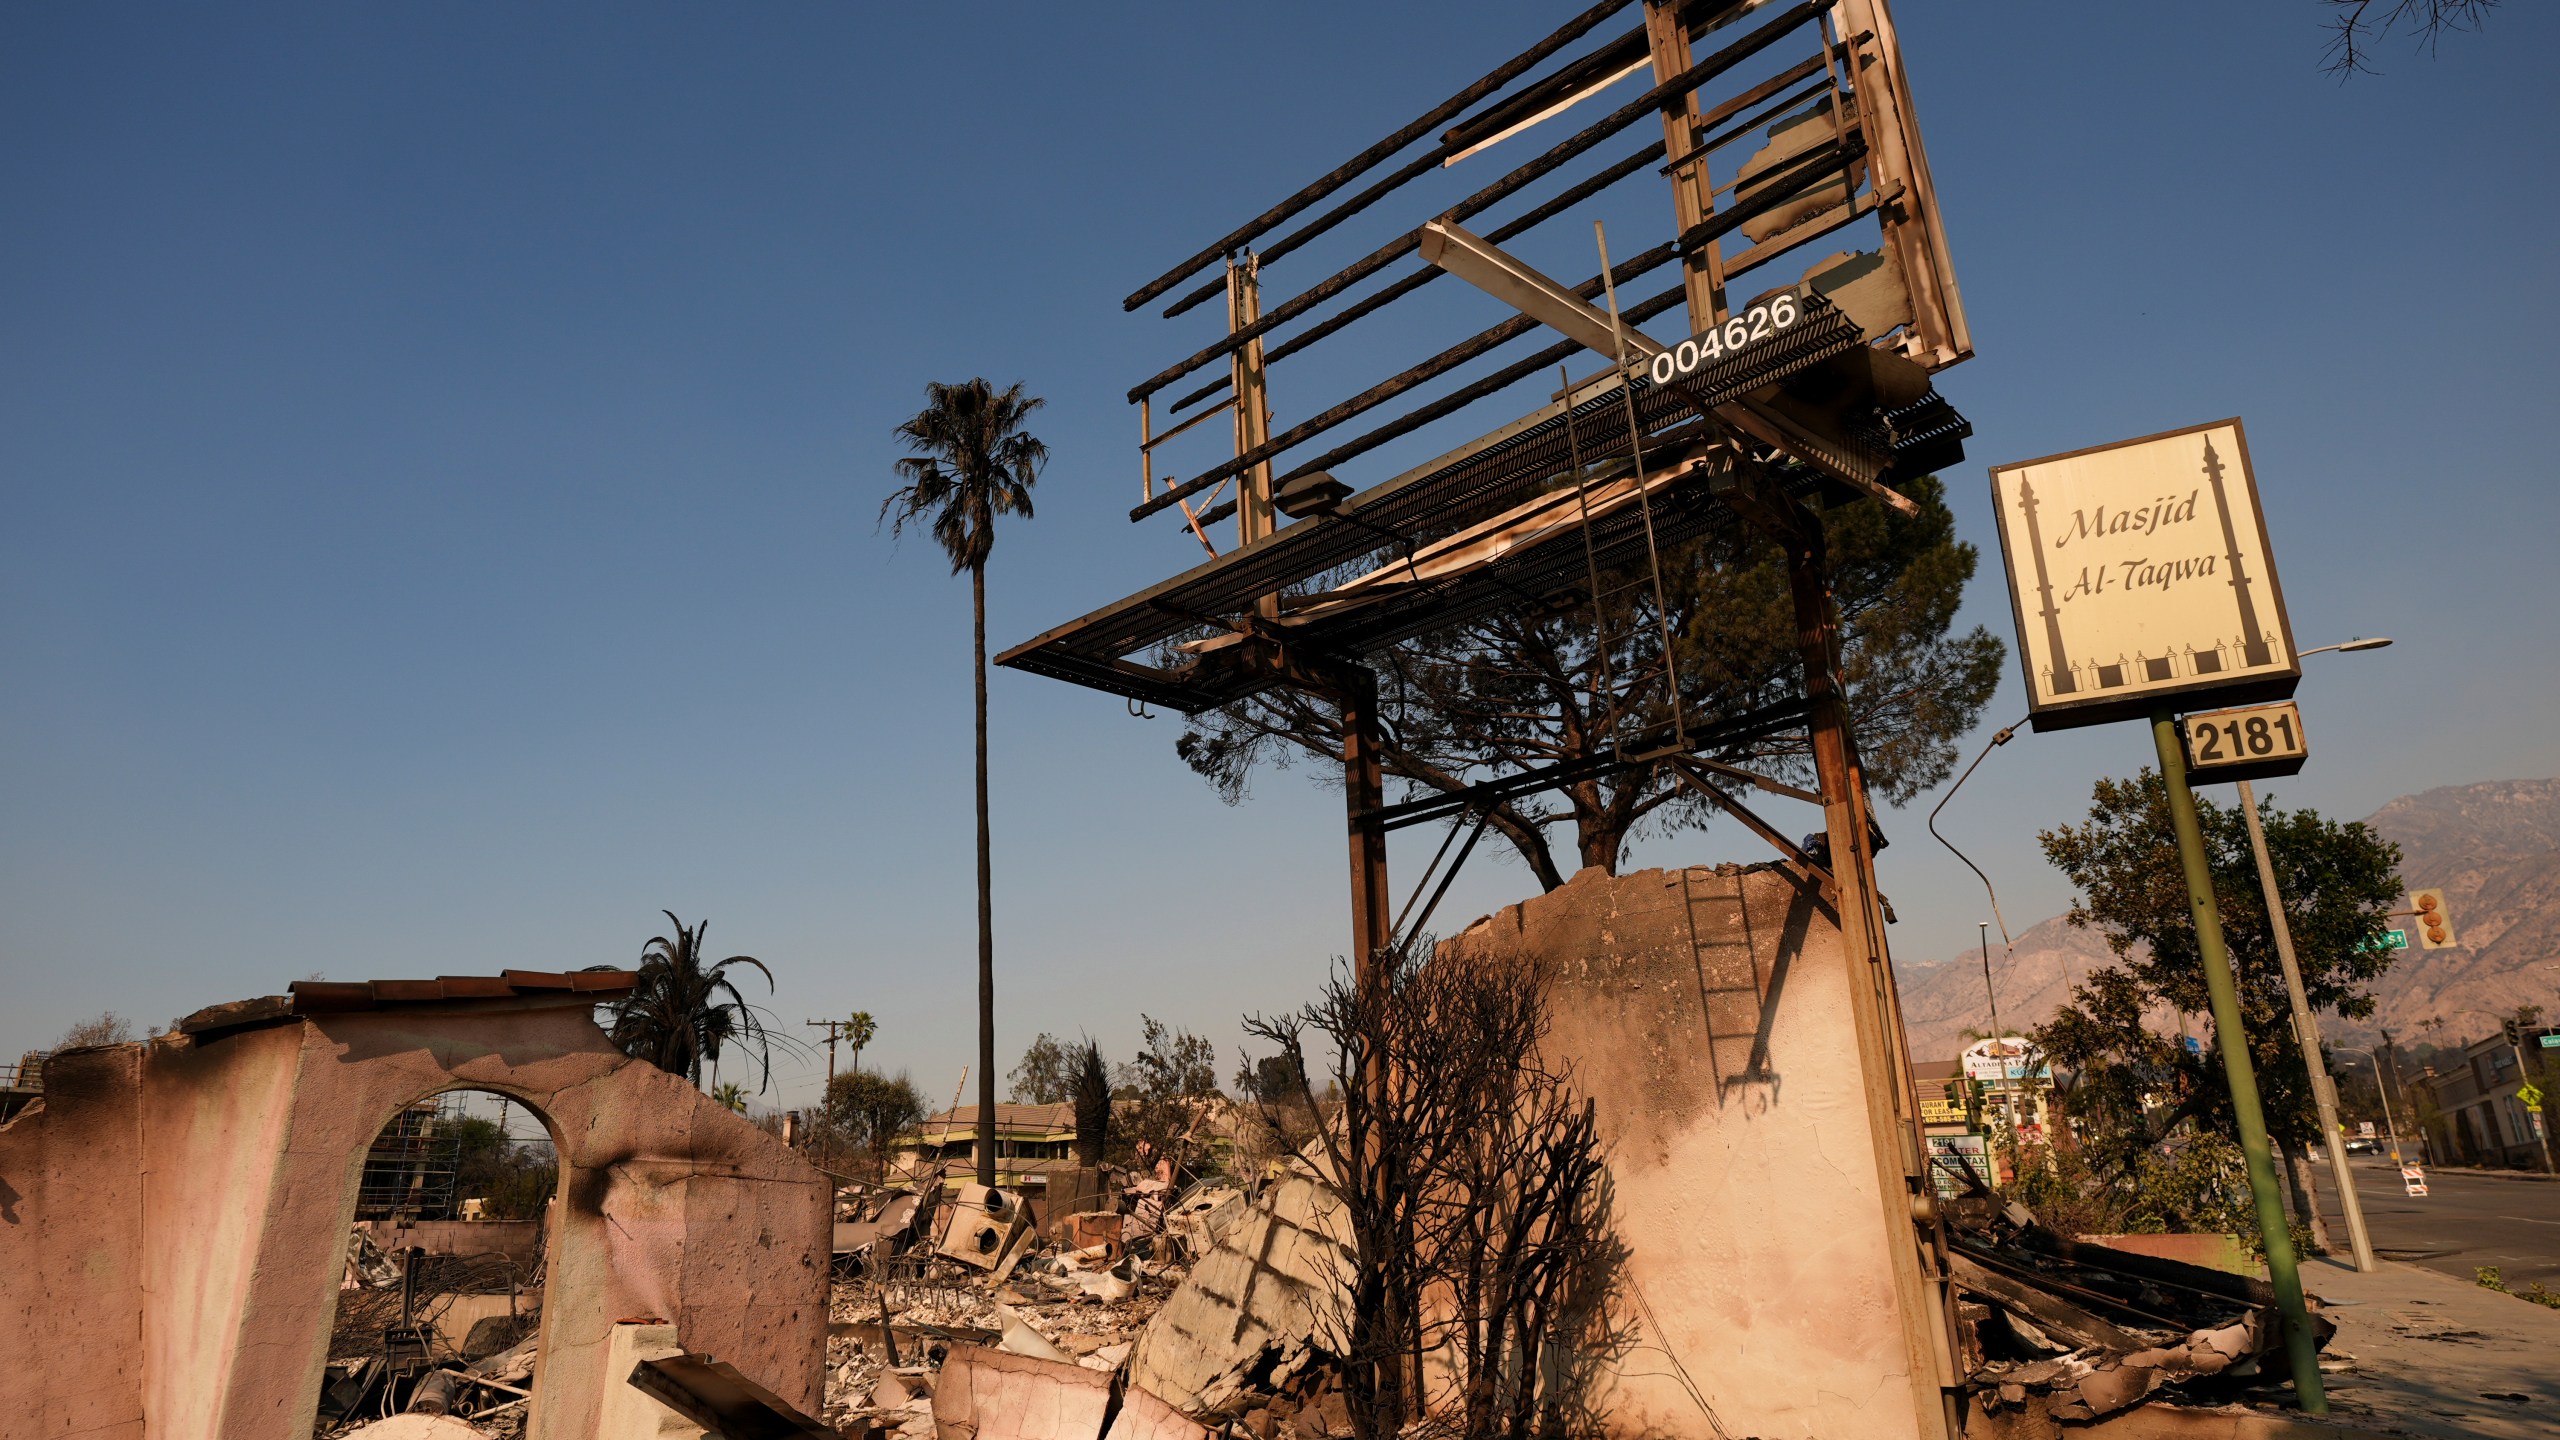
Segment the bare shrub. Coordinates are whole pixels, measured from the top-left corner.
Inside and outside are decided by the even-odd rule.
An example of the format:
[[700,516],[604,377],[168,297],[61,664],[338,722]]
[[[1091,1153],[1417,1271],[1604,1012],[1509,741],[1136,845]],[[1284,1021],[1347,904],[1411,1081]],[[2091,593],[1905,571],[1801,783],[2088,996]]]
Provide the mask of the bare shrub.
[[[1610,1329],[1608,1300],[1623,1253],[1610,1223],[1610,1193],[1591,1102],[1576,1091],[1570,1068],[1545,1060],[1545,976],[1528,960],[1440,962],[1425,941],[1382,961],[1366,986],[1339,963],[1321,997],[1294,1015],[1248,1019],[1248,1032],[1278,1046],[1277,1064],[1294,1094],[1260,1103],[1276,1129],[1284,1108],[1327,1117],[1316,1149],[1344,1202],[1354,1252],[1339,1319],[1351,1353],[1333,1359],[1356,1430],[1363,1436],[1396,1435],[1404,1422],[1428,1411],[1432,1430],[1471,1440],[1573,1434],[1596,1428],[1581,1384],[1594,1358],[1625,1342]],[[1310,1035],[1331,1046],[1335,1104],[1322,1105],[1308,1075],[1305,1048]]]

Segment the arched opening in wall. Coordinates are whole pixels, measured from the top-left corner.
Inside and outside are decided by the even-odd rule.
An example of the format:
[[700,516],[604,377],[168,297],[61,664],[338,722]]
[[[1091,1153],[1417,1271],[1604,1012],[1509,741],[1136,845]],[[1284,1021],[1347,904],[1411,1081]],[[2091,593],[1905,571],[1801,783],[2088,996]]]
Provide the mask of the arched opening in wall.
[[540,1317],[554,1231],[561,1162],[547,1118],[520,1098],[483,1090],[452,1090],[416,1102],[391,1117],[363,1156],[354,1220],[348,1232],[321,1396],[310,1434],[336,1438],[407,1411],[450,1415],[504,1440],[523,1435],[532,1401]]

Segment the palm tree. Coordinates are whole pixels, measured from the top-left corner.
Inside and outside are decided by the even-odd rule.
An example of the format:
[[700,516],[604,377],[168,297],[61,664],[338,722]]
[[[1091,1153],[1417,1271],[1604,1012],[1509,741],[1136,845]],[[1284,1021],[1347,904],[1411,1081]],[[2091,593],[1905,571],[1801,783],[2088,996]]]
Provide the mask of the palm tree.
[[876,1035],[878,1025],[869,1011],[856,1011],[851,1014],[844,1027],[843,1035],[850,1047],[853,1068],[859,1070],[861,1053]]
[[978,1182],[994,1186],[996,1090],[987,721],[985,566],[993,545],[995,516],[1009,513],[1032,518],[1030,491],[1048,454],[1045,445],[1022,428],[1025,418],[1044,403],[1024,394],[1019,382],[999,393],[984,378],[956,384],[928,383],[928,406],[898,427],[897,435],[915,454],[895,461],[896,473],[908,483],[883,502],[881,517],[891,522],[893,538],[911,523],[926,523],[950,559],[954,575],[966,570],[971,579],[975,681],[975,741],[980,1095],[977,1154]]
[[721,1082],[712,1089],[710,1096],[714,1101],[735,1113],[745,1115],[748,1103],[748,1095],[743,1087],[734,1082]]
[[774,985],[770,971],[756,958],[739,954],[705,966],[702,947],[708,920],[687,928],[672,912],[664,912],[675,929],[674,937],[654,936],[643,949],[636,987],[608,1007],[610,1037],[620,1050],[700,1085],[706,1063],[715,1065],[723,1046],[736,1040],[755,1052],[762,1068],[759,1091],[769,1074],[769,1033],[754,1008],[745,1000],[727,973],[732,966],[752,966]]

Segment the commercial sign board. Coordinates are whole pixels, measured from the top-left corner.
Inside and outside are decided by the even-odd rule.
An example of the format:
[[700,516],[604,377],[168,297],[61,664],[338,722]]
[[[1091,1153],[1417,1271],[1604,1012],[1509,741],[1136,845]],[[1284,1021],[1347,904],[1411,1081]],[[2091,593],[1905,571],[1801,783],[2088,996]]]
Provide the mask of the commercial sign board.
[[2234,418],[2110,445],[1992,468],[1994,498],[2034,728],[2043,731],[2135,718],[2164,705],[2186,710],[2199,700],[2233,703],[2287,699],[2299,680],[2299,665],[2254,485],[2241,422]]
[[[2019,1081],[2030,1077],[2029,1048],[2024,1038],[2012,1036],[2001,1039],[1981,1039],[1970,1044],[1962,1054],[1961,1063],[1965,1074],[1971,1079],[1988,1082]],[[2034,1078],[2051,1079],[2050,1065],[2039,1065],[2032,1071]]]
[[1940,1197],[1953,1198],[1970,1190],[1972,1180],[1987,1186],[1997,1184],[1984,1137],[1977,1135],[1934,1135],[1926,1137],[1933,1188]]

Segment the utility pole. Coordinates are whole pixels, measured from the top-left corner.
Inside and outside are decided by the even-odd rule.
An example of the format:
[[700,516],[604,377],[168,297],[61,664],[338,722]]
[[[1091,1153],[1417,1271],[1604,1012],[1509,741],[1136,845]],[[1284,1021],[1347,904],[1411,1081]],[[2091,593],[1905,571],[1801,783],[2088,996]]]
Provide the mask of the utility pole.
[[2014,1153],[2019,1143],[2018,1126],[2015,1097],[2008,1084],[2006,1056],[2003,1052],[2004,1034],[1997,1016],[1996,997],[1988,955],[1987,938],[1989,922],[1977,922],[1980,933],[1981,957],[1991,1024],[1990,1042],[1994,1048],[1994,1058],[2000,1066],[2000,1084]]
[[2289,919],[2271,860],[2251,783],[2243,780],[2236,787],[2252,846],[2271,929],[2290,1002],[2293,1026],[2310,1079],[2322,1135],[2349,1230],[2355,1268],[2368,1274],[2379,1269],[2340,1135],[2334,1083],[2327,1069],[2316,1015],[2308,1002],[2290,932]]
[[2184,747],[2173,712],[2164,706],[2151,714],[2155,746],[2189,895],[2194,927],[2216,1026],[2216,1037],[2232,1098],[2271,1281],[2283,1321],[2283,1336],[2299,1405],[2308,1414],[2326,1414],[2328,1408],[2298,1269],[2272,1161],[2265,1123],[2192,789],[2188,785]]
[[[2527,1112],[2544,1161],[2544,1173],[2560,1173],[2560,1167],[2555,1167],[2553,1153],[2547,1127],[2543,1122],[2540,1107],[2532,1107]],[[2530,1086],[2532,1082],[2527,1072],[2524,1054],[2520,1045],[2523,1023],[2521,1010],[2517,1019],[2506,1022],[2503,1027],[2517,1065],[2520,1086]]]
[[[836,1047],[839,1036],[846,1027],[845,1022],[830,1020],[807,1020],[805,1026],[825,1029],[828,1060],[826,1087],[823,1091],[819,1111],[822,1120],[826,1119],[832,1098],[832,1086],[836,1071]],[[832,1123],[821,1132],[831,1137],[821,1148],[822,1159],[832,1159]]]
[[[2385,1075],[2381,1056],[2376,1050],[2351,1047],[2338,1047],[2342,1054],[2365,1054],[2375,1065],[2377,1090],[2380,1096],[2385,1115],[2385,1130],[2395,1170],[2403,1163],[2390,1096],[2389,1078]],[[2384,1042],[2385,1050],[2389,1047],[2390,1042],[2386,1031]]]

